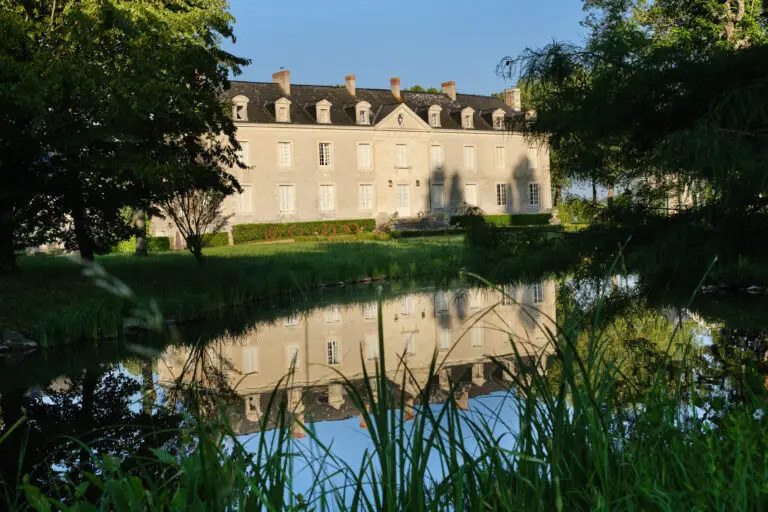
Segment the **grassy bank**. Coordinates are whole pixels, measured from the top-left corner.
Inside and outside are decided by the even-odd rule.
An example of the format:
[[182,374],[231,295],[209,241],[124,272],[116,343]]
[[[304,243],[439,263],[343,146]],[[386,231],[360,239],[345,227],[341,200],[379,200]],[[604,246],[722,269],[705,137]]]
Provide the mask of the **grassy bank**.
[[[430,279],[455,278],[462,267],[464,248],[460,237],[445,237],[437,239],[413,239],[383,242],[312,242],[244,245],[208,249],[204,265],[198,265],[188,253],[165,253],[143,258],[117,254],[97,258],[97,262],[110,274],[124,282],[141,301],[155,300],[166,318],[181,322],[217,314],[227,308],[243,305],[278,295],[298,292],[315,287],[380,277],[391,279],[408,278]],[[131,314],[132,304],[95,286],[93,280],[83,276],[83,267],[73,259],[62,257],[33,256],[21,258],[21,273],[4,277],[0,294],[0,328],[17,330],[47,346],[64,344],[80,339],[116,336],[121,328],[123,319]]]

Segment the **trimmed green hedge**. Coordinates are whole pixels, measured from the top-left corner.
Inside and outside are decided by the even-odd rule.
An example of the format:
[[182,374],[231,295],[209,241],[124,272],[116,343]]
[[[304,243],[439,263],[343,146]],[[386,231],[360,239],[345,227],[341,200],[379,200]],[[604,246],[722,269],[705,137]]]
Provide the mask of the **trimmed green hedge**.
[[239,244],[258,241],[264,241],[294,238],[302,236],[325,236],[343,233],[355,234],[359,232],[370,232],[376,229],[375,219],[353,219],[351,220],[337,220],[291,223],[247,224],[241,224],[233,226],[234,244]]
[[[158,236],[160,237],[147,237],[147,245],[149,253],[160,252],[166,252],[170,250],[170,237]],[[112,250],[113,253],[135,253],[135,243],[136,245],[135,237],[131,237],[130,239],[119,242]]]
[[[548,212],[543,214],[520,214],[498,215],[485,215],[482,217],[486,224],[498,227],[541,225],[548,225],[551,216]],[[450,218],[450,224],[462,227],[467,227],[478,217],[472,216],[455,216]]]
[[214,247],[229,246],[229,237],[227,232],[218,232],[211,234],[205,234],[204,237],[206,241],[205,247]]

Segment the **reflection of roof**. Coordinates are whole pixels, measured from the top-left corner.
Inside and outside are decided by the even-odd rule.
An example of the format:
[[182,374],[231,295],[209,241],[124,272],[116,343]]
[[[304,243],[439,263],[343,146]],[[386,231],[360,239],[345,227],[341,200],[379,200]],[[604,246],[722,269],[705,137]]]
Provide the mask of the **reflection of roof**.
[[[314,104],[324,99],[331,103],[331,119],[333,125],[357,126],[355,109],[353,107],[357,102],[366,101],[371,105],[371,124],[375,124],[383,119],[400,104],[389,89],[378,89],[356,88],[356,95],[352,96],[344,86],[290,85],[290,122],[294,124],[316,124]],[[474,130],[493,130],[492,121],[489,115],[481,115],[481,111],[485,114],[493,110],[500,109],[509,114],[514,114],[513,110],[497,97],[463,94],[456,94],[456,101],[441,93],[416,92],[402,91],[401,95],[403,103],[416,112],[426,121],[428,107],[434,105],[441,106],[441,129],[460,129],[461,123],[457,113],[468,106],[475,110]],[[277,123],[273,103],[284,96],[278,83],[233,81],[231,88],[227,93],[227,97],[244,96],[248,98],[248,121],[259,123]]]

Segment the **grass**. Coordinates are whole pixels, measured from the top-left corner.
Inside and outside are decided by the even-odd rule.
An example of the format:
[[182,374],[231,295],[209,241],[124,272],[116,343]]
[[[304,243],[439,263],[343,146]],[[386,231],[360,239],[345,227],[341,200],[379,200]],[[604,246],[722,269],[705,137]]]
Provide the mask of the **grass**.
[[4,276],[0,299],[0,327],[19,331],[45,346],[63,345],[78,340],[117,336],[121,332],[123,320],[136,305],[154,300],[166,317],[177,322],[214,316],[226,309],[320,286],[357,281],[370,278],[434,280],[457,276],[463,264],[464,247],[460,237],[444,237],[439,239],[413,239],[384,242],[318,242],[244,245],[207,249],[205,265],[199,266],[188,253],[164,253],[142,258],[118,254],[98,257],[96,261],[109,274],[124,282],[135,293],[135,301],[130,301],[95,287],[93,280],[83,277],[83,267],[74,260],[66,257],[31,256],[21,258],[19,274]]
[[[762,410],[768,405],[764,389],[754,386],[744,399],[704,421],[697,411],[696,387],[687,386],[685,371],[670,377],[662,363],[652,384],[641,392],[642,401],[627,404],[618,400],[616,391],[623,378],[602,329],[585,327],[601,325],[599,302],[592,318],[581,318],[578,312],[565,307],[556,332],[547,331],[555,361],[561,370],[553,379],[542,374],[547,361],[539,355],[532,366],[512,342],[516,373],[501,365],[514,384],[508,395],[518,412],[518,423],[500,426],[494,417],[469,416],[456,403],[457,383],[452,383],[447,401],[429,404],[438,383],[439,361],[434,357],[428,378],[418,395],[413,420],[406,423],[404,401],[408,369],[403,363],[395,383],[387,378],[381,319],[379,325],[380,361],[373,375],[365,374],[361,388],[339,376],[367,427],[373,447],[355,467],[340,459],[278,397],[288,381],[279,384],[262,419],[262,431],[273,427],[272,434],[259,436],[253,446],[246,447],[230,427],[227,413],[200,413],[200,396],[211,396],[192,384],[187,390],[188,425],[179,431],[178,449],[157,448],[130,471],[108,454],[88,452],[93,470],[87,476],[70,471],[54,490],[23,479],[10,509],[79,507],[72,510],[385,510],[458,510],[475,511],[498,510],[554,511],[591,510],[765,510],[768,506],[768,438]],[[311,458],[317,469],[310,489],[295,489],[294,472]],[[299,443],[290,436],[299,427],[309,438]],[[187,366],[200,372],[199,362],[191,361]],[[306,448],[308,440],[316,447],[312,455]],[[668,346],[677,341],[673,331]]]

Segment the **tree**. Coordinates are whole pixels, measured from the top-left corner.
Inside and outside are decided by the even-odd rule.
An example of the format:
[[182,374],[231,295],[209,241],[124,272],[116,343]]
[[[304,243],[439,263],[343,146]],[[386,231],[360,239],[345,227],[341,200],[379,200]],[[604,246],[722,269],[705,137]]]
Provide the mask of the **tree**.
[[220,192],[212,190],[189,189],[184,191],[178,191],[159,205],[164,214],[171,218],[183,236],[189,250],[199,262],[203,261],[202,249],[210,242],[212,235],[221,231],[226,225],[230,216],[222,216],[221,211],[221,205],[225,196]]
[[[37,106],[28,113],[32,146],[13,167],[21,182],[14,189],[14,203],[23,203],[29,197],[50,197],[60,226],[71,220],[72,229],[66,231],[65,241],[86,259],[132,233],[121,215],[125,206],[143,209],[177,189],[189,186],[188,169],[176,166],[180,154],[206,163],[205,172],[196,172],[200,188],[215,183],[218,190],[236,190],[237,182],[224,170],[236,163],[235,129],[221,91],[229,86],[228,76],[248,61],[220,50],[221,37],[232,37],[232,19],[225,0],[198,2],[190,0],[86,0],[45,3],[4,0],[3,11],[14,25],[22,27],[25,37],[14,43],[19,83],[36,83],[25,102]],[[5,247],[10,228],[0,231]],[[2,162],[4,177],[9,168]]]

